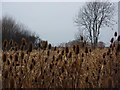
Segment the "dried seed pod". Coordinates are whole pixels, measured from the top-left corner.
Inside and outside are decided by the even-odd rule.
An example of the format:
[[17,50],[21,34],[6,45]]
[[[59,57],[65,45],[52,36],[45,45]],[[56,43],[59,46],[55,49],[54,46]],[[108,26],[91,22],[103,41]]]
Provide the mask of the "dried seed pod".
[[82,53],[82,57],[84,57],[84,53]]
[[48,49],[51,49],[51,44],[49,44],[48,47]]
[[66,46],[65,48],[65,52],[68,53],[69,51],[68,47]]
[[10,44],[12,47],[13,43],[13,41],[12,38],[9,42],[9,46]]
[[42,44],[43,48],[46,49],[48,44],[48,42],[47,41],[43,41]]
[[12,55],[10,55],[10,59],[12,60]]
[[88,51],[88,47],[85,48],[85,52],[87,55]]
[[38,49],[39,48],[41,47],[41,43],[39,42],[37,45]]
[[32,40],[29,44],[28,48],[28,52],[32,52],[33,48],[33,45]]
[[25,46],[26,45],[26,41],[25,38],[22,38],[22,45]]
[[83,36],[81,36],[81,41],[83,41]]
[[16,53],[15,57],[15,61],[18,61],[18,55]]
[[64,50],[62,50],[61,55],[64,55]]
[[72,56],[72,52],[70,52],[69,51],[68,58],[71,58]]
[[18,46],[16,45],[14,50],[17,51],[18,50]]
[[2,57],[3,62],[6,62],[7,57],[5,53],[4,54],[3,52]]
[[16,41],[14,44],[15,47],[18,46]]
[[20,47],[21,52],[22,51],[24,50],[24,46],[22,44]]
[[73,45],[73,50],[75,53],[75,45]]
[[55,45],[54,50],[55,52],[57,48],[57,47]]
[[109,42],[113,43],[114,39],[115,38],[111,38],[111,41]]
[[50,53],[48,49],[47,54],[48,57]]
[[116,33],[115,31],[114,36],[117,37],[117,32]]
[[104,59],[106,57],[106,53],[104,53],[103,56]]
[[119,35],[117,40],[120,41],[120,35]]
[[75,48],[75,54],[79,54],[79,46],[78,44]]
[[7,48],[7,44],[8,44],[7,40],[4,40],[3,45],[4,48]]
[[24,59],[24,54],[25,53],[21,52],[21,59]]

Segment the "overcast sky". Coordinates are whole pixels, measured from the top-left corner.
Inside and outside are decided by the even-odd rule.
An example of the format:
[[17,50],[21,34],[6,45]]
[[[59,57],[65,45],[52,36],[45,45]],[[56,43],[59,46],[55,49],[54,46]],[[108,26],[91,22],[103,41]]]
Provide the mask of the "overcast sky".
[[[16,21],[21,23],[28,27],[31,31],[37,33],[40,37],[43,40],[47,40],[54,45],[57,45],[62,42],[67,42],[71,40],[74,40],[75,34],[78,30],[75,24],[74,23],[75,16],[77,15],[80,8],[81,7],[85,4],[82,2],[34,2],[36,3],[32,2],[6,2],[2,3],[2,14],[3,16],[7,15],[13,17]],[[118,25],[113,26],[114,30],[110,30],[110,28],[103,28],[105,29],[101,31],[100,40],[100,41],[104,41],[107,44],[109,44],[109,42],[112,36],[113,36],[113,32],[117,31],[118,29]],[[118,17],[117,10],[116,11],[116,15],[114,16],[116,21],[117,21]],[[117,3],[116,5],[116,10],[117,8]]]

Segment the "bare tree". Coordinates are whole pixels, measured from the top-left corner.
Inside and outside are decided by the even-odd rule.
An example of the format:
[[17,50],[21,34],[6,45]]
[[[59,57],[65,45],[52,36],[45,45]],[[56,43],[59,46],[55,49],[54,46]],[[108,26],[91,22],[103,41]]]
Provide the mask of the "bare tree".
[[80,10],[77,17],[76,16],[75,22],[77,25],[82,31],[83,33],[83,31],[87,31],[88,33],[88,37],[92,45],[94,43],[96,45],[98,41],[98,38],[100,33],[100,29],[103,27],[107,26],[109,27],[113,25],[114,23],[114,21],[112,17],[113,17],[115,8],[114,5],[114,3],[108,2],[87,2]]

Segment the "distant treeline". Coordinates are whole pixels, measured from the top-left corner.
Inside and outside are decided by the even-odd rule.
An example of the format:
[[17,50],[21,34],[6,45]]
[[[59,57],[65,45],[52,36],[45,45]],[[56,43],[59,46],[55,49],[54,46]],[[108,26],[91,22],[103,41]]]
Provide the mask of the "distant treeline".
[[6,40],[9,42],[11,39],[18,44],[18,47],[20,47],[21,43],[21,39],[24,38],[25,38],[27,43],[30,43],[28,42],[32,41],[34,45],[38,43],[35,43],[39,40],[40,40],[39,36],[38,36],[34,33],[29,30],[25,27],[23,27],[25,26],[21,24],[16,22],[13,18],[6,16],[2,18],[2,43],[5,39]]

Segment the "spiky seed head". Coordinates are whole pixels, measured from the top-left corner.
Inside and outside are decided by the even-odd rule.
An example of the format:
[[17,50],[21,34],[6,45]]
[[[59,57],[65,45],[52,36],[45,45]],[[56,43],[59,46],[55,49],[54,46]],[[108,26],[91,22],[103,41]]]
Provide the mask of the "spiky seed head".
[[64,50],[62,50],[61,55],[64,55]]
[[72,56],[72,52],[70,52],[69,51],[68,58],[71,58]]
[[85,48],[85,52],[87,55],[88,51],[88,47]]
[[54,50],[55,52],[57,48],[57,47],[55,45]]
[[39,48],[41,47],[41,43],[39,42],[37,45],[38,49]]
[[15,54],[15,61],[18,61],[18,56],[19,55]]
[[65,48],[65,52],[68,53],[69,51],[68,47],[66,46]]
[[119,35],[117,40],[120,41],[120,35]]
[[10,55],[10,59],[12,60],[12,55]]
[[26,39],[24,38],[22,38],[22,45],[25,46],[26,44]]
[[110,44],[110,48],[112,48],[112,44]]
[[8,67],[10,65],[10,61],[8,59],[7,61]]
[[48,47],[48,49],[51,49],[51,44],[49,44]]
[[48,49],[47,54],[48,57],[50,53]]
[[13,41],[12,38],[9,42],[9,45],[13,45]]
[[79,54],[79,46],[78,44],[75,48],[75,54]]
[[3,62],[6,62],[7,57],[5,53],[2,53],[2,58]]
[[115,38],[111,38],[111,41],[109,42],[113,43],[114,39]]
[[24,59],[24,52],[21,52],[21,59]]
[[59,54],[59,50],[57,50],[58,55]]
[[22,50],[23,52],[24,47],[22,44],[20,47],[21,52]]
[[47,41],[43,41],[42,44],[43,48],[46,49],[48,44],[48,42]]
[[117,32],[116,33],[115,31],[114,36],[117,37]]
[[15,49],[16,52],[18,50],[18,46],[16,44]]
[[106,53],[104,53],[103,56],[104,59],[106,57]]
[[14,46],[18,46],[16,41],[14,44]]
[[7,48],[7,44],[8,44],[7,40],[4,40],[3,45],[4,48]]
[[75,53],[75,45],[73,45],[73,50]]
[[83,36],[81,36],[81,40],[83,41]]
[[84,53],[82,53],[82,57],[84,57]]
[[32,52],[33,48],[33,45],[32,40],[29,44],[28,48],[28,52]]

